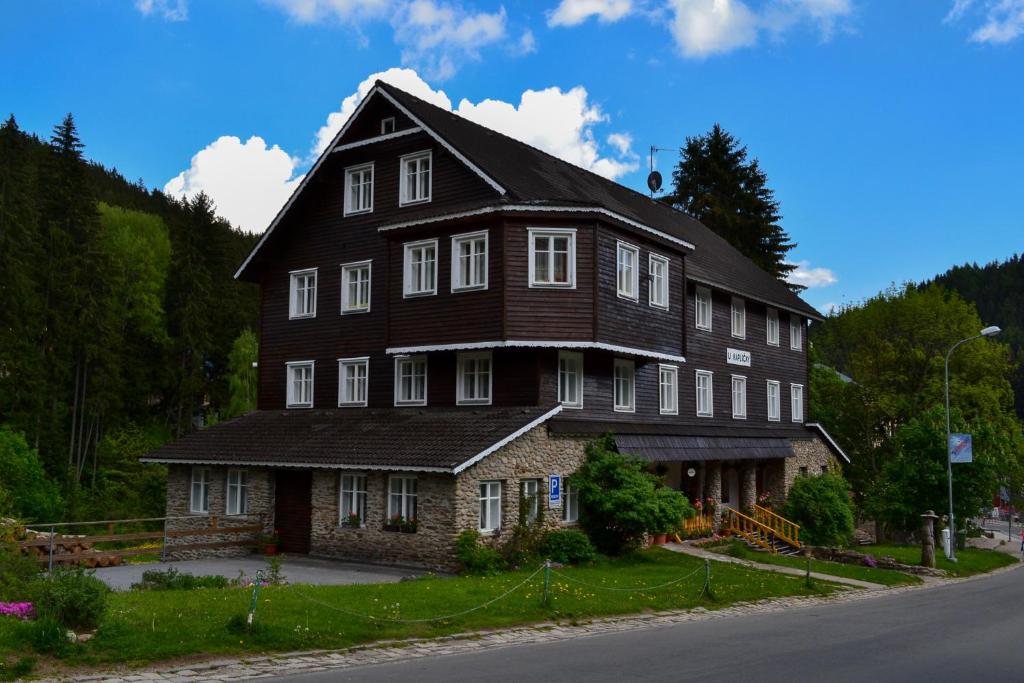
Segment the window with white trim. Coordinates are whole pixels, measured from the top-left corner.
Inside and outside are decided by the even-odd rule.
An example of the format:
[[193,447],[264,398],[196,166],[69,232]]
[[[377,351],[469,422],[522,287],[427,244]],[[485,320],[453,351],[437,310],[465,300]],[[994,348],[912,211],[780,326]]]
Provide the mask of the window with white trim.
[[402,476],[394,475],[389,478],[388,515],[388,521],[395,522],[400,520],[408,522],[417,520],[417,479],[413,476]]
[[298,361],[287,363],[287,408],[313,408],[314,370],[314,361]]
[[766,341],[768,345],[779,347],[779,334],[780,330],[778,309],[768,308],[766,315]]
[[659,365],[659,392],[660,414],[673,415],[678,415],[678,367],[671,365]]
[[695,377],[696,399],[696,412],[697,416],[706,417],[713,417],[713,374],[711,371],[695,370]]
[[353,313],[364,313],[370,311],[371,260],[342,264],[341,314]]
[[620,359],[614,359],[614,411],[619,412],[635,412],[635,361]]
[[570,408],[583,408],[583,354],[579,352],[565,351],[560,351],[558,361],[558,400],[564,406]]
[[665,309],[669,309],[669,259],[661,255],[649,254],[649,306]]
[[427,357],[420,356],[397,357],[395,361],[395,406],[410,405],[427,405]]
[[737,375],[733,375],[731,379],[732,407],[732,417],[735,419],[746,419],[747,415],[746,386],[746,377]]
[[453,236],[452,241],[452,250],[451,287],[452,291],[480,289],[486,289],[488,282],[488,235],[487,231]]
[[731,334],[734,338],[745,339],[745,300],[739,297],[732,297],[731,304]]
[[227,515],[243,515],[248,513],[248,487],[247,474],[246,470],[232,469],[227,470],[226,491],[226,507],[225,511]]
[[316,313],[317,268],[290,271],[290,295],[289,318],[294,319],[315,317]]
[[695,287],[695,325],[697,329],[712,331],[712,299],[710,289],[703,287]]
[[432,153],[428,151],[403,156],[400,160],[400,206],[412,204],[429,202],[431,198],[431,167]]
[[522,517],[526,523],[531,524],[537,521],[539,516],[540,502],[540,479],[526,479],[521,481],[521,505],[523,506]]
[[192,470],[190,502],[190,512],[197,514],[209,514],[209,501],[210,469],[203,467],[193,467]]
[[345,169],[345,195],[343,212],[344,216],[373,212],[374,166],[373,162]]
[[381,120],[381,124],[380,131],[381,135],[386,135],[395,132],[396,128],[396,121],[395,117],[386,117]]
[[529,229],[529,282],[531,287],[575,287],[575,229],[553,229]]
[[404,244],[404,293],[405,297],[437,294],[437,239]]
[[791,384],[791,420],[794,422],[802,422],[804,418],[803,397],[803,385],[797,384]]
[[565,523],[574,523],[578,521],[579,515],[579,506],[578,493],[569,483],[563,483],[563,509],[562,518]]
[[367,479],[365,474],[341,474],[339,488],[339,524],[350,524],[357,518],[359,527],[365,523],[366,519],[367,489],[366,485]]
[[457,404],[464,405],[490,405],[492,398],[492,355],[490,351],[480,352],[460,352],[457,357]]
[[639,271],[638,267],[639,255],[639,248],[623,242],[617,242],[617,297],[638,301],[638,296]]
[[803,328],[803,320],[798,316],[792,315],[790,321],[790,345],[792,350],[800,351],[802,350]]
[[357,358],[339,359],[339,394],[338,403],[339,407],[347,406],[358,407],[366,407],[368,398],[368,371],[369,357],[364,357]]
[[479,530],[484,533],[496,531],[501,528],[501,481],[487,481],[479,483]]
[[776,422],[780,421],[780,382],[768,379],[767,384],[767,420]]

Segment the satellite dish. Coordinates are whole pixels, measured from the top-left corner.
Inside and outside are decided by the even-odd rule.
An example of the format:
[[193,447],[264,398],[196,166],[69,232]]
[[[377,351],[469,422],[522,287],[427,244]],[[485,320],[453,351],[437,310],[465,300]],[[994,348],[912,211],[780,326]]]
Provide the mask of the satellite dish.
[[647,185],[652,193],[657,192],[661,189],[663,180],[661,173],[655,170],[650,173],[647,180]]

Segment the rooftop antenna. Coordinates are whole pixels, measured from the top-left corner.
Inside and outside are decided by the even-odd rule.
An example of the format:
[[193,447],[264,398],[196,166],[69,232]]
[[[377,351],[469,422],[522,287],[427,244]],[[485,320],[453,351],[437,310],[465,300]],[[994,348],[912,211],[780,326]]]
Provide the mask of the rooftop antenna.
[[670,148],[661,148],[651,144],[650,151],[650,172],[647,180],[647,184],[649,188],[652,200],[655,193],[661,190],[663,181],[662,174],[654,169],[654,156],[657,151],[675,151]]

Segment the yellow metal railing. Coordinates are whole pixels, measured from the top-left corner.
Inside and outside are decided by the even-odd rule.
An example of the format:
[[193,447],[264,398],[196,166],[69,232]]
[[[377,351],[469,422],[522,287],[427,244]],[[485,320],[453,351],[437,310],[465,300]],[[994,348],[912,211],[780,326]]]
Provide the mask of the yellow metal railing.
[[798,548],[800,547],[799,536],[799,525],[787,519],[768,509],[755,504],[753,508],[753,518],[758,522],[769,527],[775,532],[775,536],[792,546]]

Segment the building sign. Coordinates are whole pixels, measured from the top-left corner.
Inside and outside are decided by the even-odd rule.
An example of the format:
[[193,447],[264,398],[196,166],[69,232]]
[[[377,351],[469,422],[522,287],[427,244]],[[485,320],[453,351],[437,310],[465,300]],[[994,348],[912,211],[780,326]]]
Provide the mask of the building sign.
[[949,435],[948,449],[950,462],[954,464],[963,463],[970,463],[973,461],[972,454],[972,434],[958,434],[954,433]]
[[549,492],[549,507],[554,508],[560,507],[561,503],[561,476],[552,474],[549,478],[548,488]]
[[743,366],[747,367],[751,366],[751,352],[731,348],[727,348],[727,363],[730,364]]

